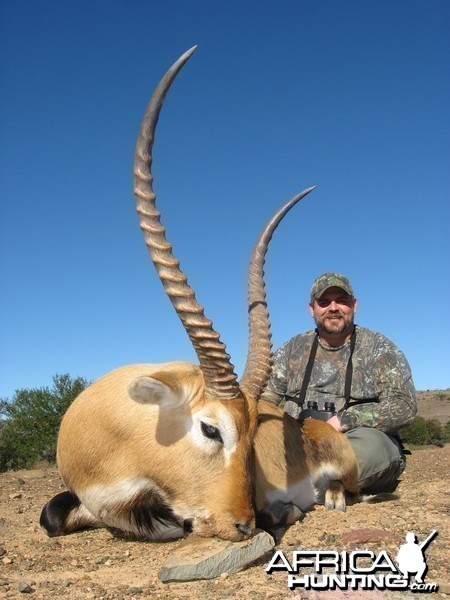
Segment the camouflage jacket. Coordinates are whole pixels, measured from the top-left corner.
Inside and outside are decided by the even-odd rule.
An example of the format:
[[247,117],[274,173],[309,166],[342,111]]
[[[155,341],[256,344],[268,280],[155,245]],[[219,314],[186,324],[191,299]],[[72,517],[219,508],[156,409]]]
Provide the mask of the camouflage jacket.
[[[393,433],[397,430],[410,424],[416,415],[417,403],[410,367],[403,353],[384,335],[356,325],[356,342],[352,359],[353,369],[350,397],[350,406],[345,410],[344,390],[346,369],[350,354],[350,341],[338,348],[329,347],[320,340],[304,403],[313,400],[317,401],[319,409],[323,409],[326,401],[334,401],[343,432],[361,426],[372,427],[388,433]],[[275,352],[273,373],[261,398],[279,404],[284,401],[284,410],[297,419],[302,407],[287,397],[298,396],[316,331],[309,331],[292,338]]]

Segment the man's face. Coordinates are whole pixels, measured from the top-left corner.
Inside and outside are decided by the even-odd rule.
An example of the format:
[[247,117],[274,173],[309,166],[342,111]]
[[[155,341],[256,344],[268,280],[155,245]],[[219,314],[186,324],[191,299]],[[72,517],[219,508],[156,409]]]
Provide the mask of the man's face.
[[339,287],[330,287],[323,293],[319,299],[315,299],[309,304],[312,316],[318,329],[329,334],[334,334],[338,335],[350,330],[353,326],[357,303],[356,300]]

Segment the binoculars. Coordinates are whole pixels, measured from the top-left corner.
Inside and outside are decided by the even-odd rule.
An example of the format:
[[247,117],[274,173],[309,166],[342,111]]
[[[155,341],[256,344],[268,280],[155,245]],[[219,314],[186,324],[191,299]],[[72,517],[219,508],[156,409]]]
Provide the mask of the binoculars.
[[315,401],[307,401],[307,408],[302,410],[298,418],[300,422],[309,418],[322,420],[326,421],[336,414],[335,407],[335,402],[326,401],[324,405],[324,409],[318,409],[318,403]]

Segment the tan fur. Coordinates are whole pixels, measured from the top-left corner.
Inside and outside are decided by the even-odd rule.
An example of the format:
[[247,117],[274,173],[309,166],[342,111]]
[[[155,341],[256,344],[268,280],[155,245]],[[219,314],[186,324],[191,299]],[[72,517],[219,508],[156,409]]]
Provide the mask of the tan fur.
[[[196,365],[181,362],[154,365],[135,365],[117,369],[95,382],[74,401],[63,419],[58,440],[58,464],[66,486],[81,500],[82,506],[68,516],[65,531],[73,530],[81,514],[92,514],[91,524],[115,527],[140,535],[138,528],[128,524],[127,516],[132,509],[157,497],[163,499],[181,519],[191,519],[194,531],[203,536],[216,535],[225,539],[238,540],[249,534],[254,526],[252,495],[257,512],[263,510],[268,503],[280,500],[297,505],[302,511],[319,500],[331,508],[345,509],[345,490],[357,491],[357,468],[352,448],[346,438],[324,422],[308,420],[303,427],[273,404],[242,397],[224,402],[205,397],[202,373]],[[205,440],[197,422],[199,418],[222,429],[224,445]],[[151,389],[151,402],[146,398]],[[197,443],[192,436],[197,431]]]
[[[258,405],[259,415],[259,424],[254,443],[255,469],[255,501],[257,511],[262,510],[266,504],[269,491],[275,494],[277,490],[289,490],[310,478],[316,487],[318,494],[317,500],[322,501],[327,489],[336,480],[342,482],[340,499],[336,495],[336,504],[345,509],[345,490],[353,493],[358,491],[358,473],[356,459],[352,448],[347,438],[325,422],[311,419],[305,420],[302,425],[271,403],[260,401]],[[328,475],[330,469],[322,470],[328,466],[333,467],[336,473],[336,479],[331,479]],[[308,508],[307,504],[301,509]]]
[[340,475],[339,479],[347,491],[354,493],[358,493],[358,471],[355,454],[351,445],[346,436],[338,432],[331,426],[327,423],[319,420],[308,419],[303,422],[302,430],[305,443],[305,453],[309,469],[313,472],[317,471],[324,462],[331,462],[339,467]]
[[[77,398],[65,415],[60,430],[57,452],[59,469],[66,484],[96,517],[103,518],[90,498],[89,489],[106,489],[126,480],[148,480],[154,484],[179,515],[194,516],[194,529],[203,535],[216,535],[229,539],[240,539],[244,536],[236,529],[236,523],[247,524],[252,529],[254,516],[251,501],[251,481],[249,463],[251,421],[256,422],[255,410],[251,413],[244,398],[223,402],[206,399],[203,394],[203,378],[197,365],[177,362],[158,365],[136,365],[117,369],[94,383]],[[193,443],[189,436],[193,420],[200,409],[212,420],[226,412],[237,429],[237,445],[227,462],[219,443],[216,450],[207,455]],[[161,380],[175,392],[186,397],[186,401],[178,407],[166,410],[164,404],[141,404],[131,399],[128,390],[135,380],[147,376]],[[110,507],[110,512],[123,513],[128,500]],[[137,503],[152,491],[139,490],[131,501]]]
[[[163,478],[165,466],[173,454],[180,450],[177,444],[185,436],[191,411],[202,397],[202,379],[198,367],[184,363],[167,363],[155,365],[146,364],[123,367],[109,373],[95,382],[82,393],[69,408],[61,424],[57,448],[58,464],[63,478],[70,489],[80,491],[93,484],[106,485],[114,482],[125,474],[129,477],[148,475],[149,466],[141,459],[147,450],[151,458],[152,475]],[[184,384],[192,397],[191,402],[176,412],[166,412],[156,404],[152,406],[135,403],[129,396],[128,387],[134,380],[147,374],[170,382],[172,389],[182,388]],[[168,455],[160,456],[154,452],[160,448],[167,448]],[[76,467],[81,463],[88,468]]]

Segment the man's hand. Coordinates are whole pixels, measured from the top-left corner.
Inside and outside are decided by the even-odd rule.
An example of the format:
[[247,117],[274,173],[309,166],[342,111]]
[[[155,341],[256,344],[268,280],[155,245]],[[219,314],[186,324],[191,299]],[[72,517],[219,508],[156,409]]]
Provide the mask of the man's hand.
[[337,416],[338,415],[334,415],[329,419],[328,419],[327,423],[331,425],[333,428],[339,432],[342,432],[341,425]]

